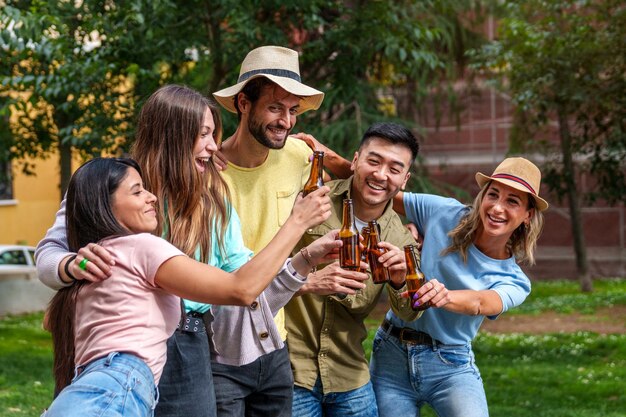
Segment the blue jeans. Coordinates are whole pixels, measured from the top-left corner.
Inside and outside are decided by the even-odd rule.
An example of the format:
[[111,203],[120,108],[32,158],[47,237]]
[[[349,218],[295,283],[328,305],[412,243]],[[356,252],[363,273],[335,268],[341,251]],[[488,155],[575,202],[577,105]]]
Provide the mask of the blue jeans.
[[463,345],[445,345],[435,342],[431,345],[417,345],[401,343],[398,339],[386,333],[383,329],[379,328],[374,339],[370,367],[371,376],[379,411],[381,417],[420,416],[420,409],[423,404],[429,404],[436,412],[439,417],[488,417],[488,408],[484,388],[480,374],[475,362],[471,344]]
[[342,392],[335,392],[323,394],[320,377],[318,378],[312,391],[308,389],[298,386],[294,386],[294,397],[292,411],[293,417],[320,417],[324,416],[333,417],[355,416],[356,417],[378,417],[378,412],[374,393],[371,382],[359,388],[350,391]]
[[167,340],[167,360],[159,384],[160,400],[155,410],[155,417],[216,417],[215,397],[211,367],[208,337],[202,322],[199,332],[188,332],[179,329]]
[[86,365],[76,367],[76,375],[71,384],[61,391],[49,408],[42,416],[49,417],[98,416],[105,417],[146,417],[153,416],[155,406],[158,400],[158,391],[154,383],[154,378],[150,369],[143,361],[132,354],[113,352],[107,356],[93,361]]
[[222,417],[230,416],[235,417],[291,417],[291,406],[293,395],[293,375],[291,369],[287,347],[283,348],[261,356],[250,364],[239,366],[232,366],[212,362],[213,377],[218,415]]

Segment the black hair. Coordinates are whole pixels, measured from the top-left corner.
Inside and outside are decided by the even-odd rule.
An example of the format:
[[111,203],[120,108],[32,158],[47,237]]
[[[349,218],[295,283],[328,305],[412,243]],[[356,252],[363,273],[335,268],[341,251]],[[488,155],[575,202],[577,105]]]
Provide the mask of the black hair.
[[415,135],[408,129],[404,126],[397,123],[389,122],[379,122],[370,126],[364,134],[359,145],[359,151],[370,141],[375,138],[380,138],[388,141],[394,144],[400,144],[405,146],[410,149],[412,157],[411,158],[411,164],[414,162],[419,152],[419,143]]
[[[131,233],[116,221],[111,208],[111,197],[127,175],[130,168],[134,168],[141,174],[138,164],[134,160],[126,158],[96,158],[84,164],[73,174],[69,184],[66,199],[66,225],[69,249],[74,252],[92,242],[98,242],[107,237],[127,235]],[[54,295],[48,306],[48,324],[52,337],[54,352],[53,372],[55,381],[55,392],[59,392],[71,382],[74,373],[75,341],[74,323],[77,299],[81,287],[90,283],[85,280],[74,281],[72,286],[63,288]]]
[[258,100],[261,95],[262,90],[267,86],[274,85],[274,82],[265,77],[259,77],[249,81],[233,98],[234,102],[234,106],[237,112],[239,118],[241,118],[241,112],[238,106],[238,98],[239,94],[245,94],[248,100],[253,104]]
[[96,158],[81,166],[74,174],[71,179],[68,188],[66,202],[66,225],[69,249],[74,252],[90,243],[96,243],[108,237],[128,235],[132,233],[118,223],[112,211],[112,196],[127,175],[129,168],[134,168],[141,174],[140,168],[134,160],[127,158]]

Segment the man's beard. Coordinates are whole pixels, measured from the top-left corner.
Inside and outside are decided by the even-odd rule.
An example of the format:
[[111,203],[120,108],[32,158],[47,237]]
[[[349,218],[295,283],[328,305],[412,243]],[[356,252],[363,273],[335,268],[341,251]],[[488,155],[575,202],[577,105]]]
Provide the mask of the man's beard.
[[261,144],[266,147],[270,149],[281,149],[285,146],[287,137],[291,131],[291,129],[287,131],[285,138],[281,143],[272,142],[267,136],[263,127],[261,123],[257,123],[254,117],[249,120],[248,125],[248,129],[254,138]]

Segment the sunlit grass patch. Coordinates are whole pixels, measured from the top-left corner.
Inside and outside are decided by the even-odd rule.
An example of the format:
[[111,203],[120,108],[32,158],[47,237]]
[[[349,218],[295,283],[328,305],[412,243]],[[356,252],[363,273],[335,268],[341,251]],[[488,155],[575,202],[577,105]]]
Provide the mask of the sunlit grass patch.
[[553,311],[561,313],[575,313],[592,314],[597,308],[621,305],[626,305],[626,279],[594,280],[594,291],[590,293],[582,293],[578,281],[553,281],[534,283],[530,295],[522,305],[511,310],[506,314],[537,314],[544,311]]
[[506,334],[479,334],[474,343],[474,350],[484,381],[492,416],[598,416],[623,416],[626,404],[626,335],[600,335],[588,332],[538,335]]
[[41,328],[42,313],[22,316],[6,317],[0,320],[0,417],[29,416],[39,416],[44,408],[51,402],[53,389],[52,372],[52,355],[50,335]]

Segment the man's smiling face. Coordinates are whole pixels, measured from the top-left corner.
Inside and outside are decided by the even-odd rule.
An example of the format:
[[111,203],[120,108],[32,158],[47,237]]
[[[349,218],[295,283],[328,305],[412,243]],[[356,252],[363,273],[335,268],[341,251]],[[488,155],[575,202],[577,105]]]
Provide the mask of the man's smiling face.
[[382,138],[374,137],[368,140],[355,155],[351,167],[354,173],[352,189],[352,197],[356,200],[355,204],[369,209],[378,208],[382,210],[389,200],[393,198],[400,190],[404,188],[410,176],[409,170],[412,156],[411,151],[407,146],[400,144],[394,144]]

